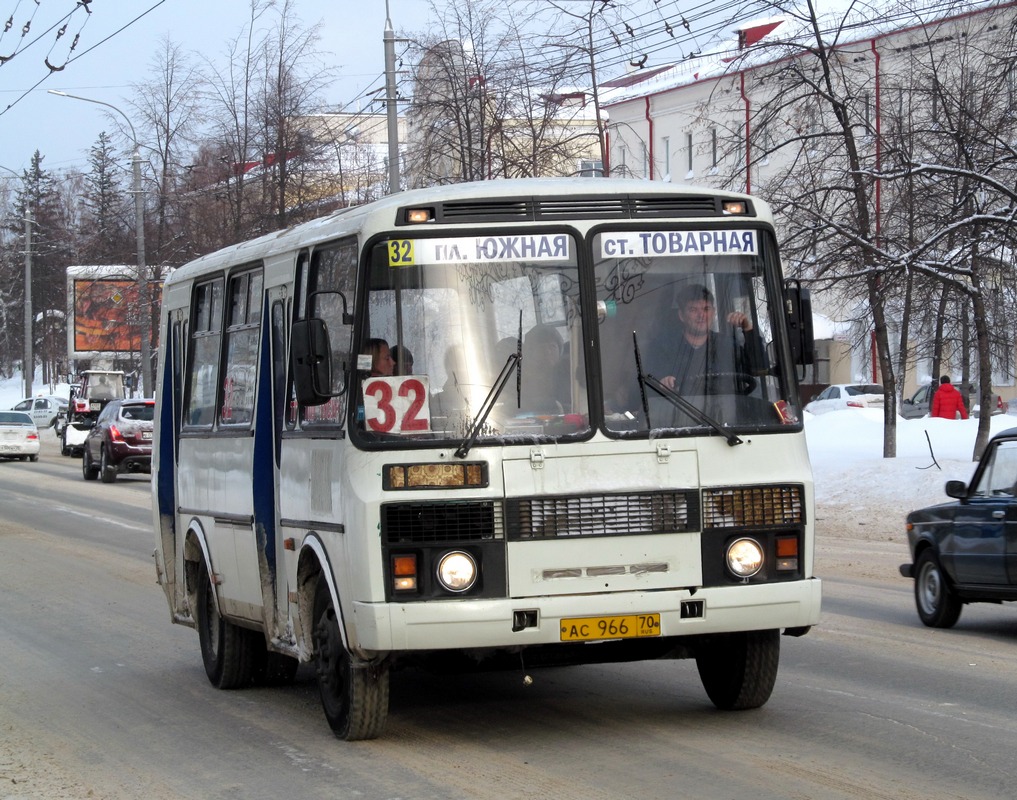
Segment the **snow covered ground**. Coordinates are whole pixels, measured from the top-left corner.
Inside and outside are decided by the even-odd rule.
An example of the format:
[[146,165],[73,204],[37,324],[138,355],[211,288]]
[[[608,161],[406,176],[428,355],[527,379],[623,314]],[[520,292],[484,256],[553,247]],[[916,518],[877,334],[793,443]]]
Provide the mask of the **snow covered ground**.
[[[882,459],[882,412],[854,408],[817,416],[805,415],[806,432],[815,480],[820,536],[846,537],[873,540],[903,540],[903,518],[909,510],[948,500],[942,490],[947,479],[970,480],[975,464],[971,461],[978,420],[959,421],[927,418],[911,420],[898,419],[896,459]],[[24,397],[20,377],[0,381],[0,409],[7,409]],[[1017,415],[999,415],[991,418],[992,434],[1017,425]],[[52,388],[36,381],[34,393],[50,394]],[[67,396],[69,387],[65,384],[53,387],[52,393]]]
[[[950,500],[943,491],[948,479],[970,480],[976,465],[972,460],[978,420],[948,420],[936,418],[897,419],[897,458],[882,459],[882,411],[853,409],[816,416],[806,415],[806,434],[815,478],[818,535],[880,541],[905,542],[904,518],[910,510]],[[1017,426],[1017,417],[1006,414],[990,417],[991,435]],[[906,556],[906,544],[902,544],[901,554]]]

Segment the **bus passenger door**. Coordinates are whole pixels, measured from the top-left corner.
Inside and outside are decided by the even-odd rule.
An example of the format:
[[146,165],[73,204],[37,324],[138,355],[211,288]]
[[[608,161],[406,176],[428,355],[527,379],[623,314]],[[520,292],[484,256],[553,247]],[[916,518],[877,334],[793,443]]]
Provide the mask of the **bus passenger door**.
[[255,449],[254,482],[255,525],[259,550],[266,632],[269,637],[277,635],[285,624],[287,605],[285,584],[286,556],[279,529],[279,503],[281,436],[286,424],[287,392],[289,293],[286,286],[270,287],[266,293],[266,321],[261,360],[261,381]]

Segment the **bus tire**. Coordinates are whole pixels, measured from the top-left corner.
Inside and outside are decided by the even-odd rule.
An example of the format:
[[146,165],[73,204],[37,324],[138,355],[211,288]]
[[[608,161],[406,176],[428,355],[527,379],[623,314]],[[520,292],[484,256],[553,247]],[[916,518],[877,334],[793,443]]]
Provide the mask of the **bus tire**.
[[222,618],[218,612],[213,587],[207,566],[203,560],[199,563],[196,620],[203,661],[207,677],[214,687],[225,690],[240,688],[250,683],[254,665],[254,638],[249,631]]
[[324,576],[319,576],[314,603],[314,629],[315,663],[320,696],[326,718],[336,737],[348,741],[372,739],[380,735],[385,725],[389,703],[389,673],[387,665],[354,666],[352,659],[343,644],[335,608]]
[[711,638],[697,649],[696,662],[703,686],[714,705],[720,710],[741,710],[757,708],[767,703],[775,684],[779,661],[780,639],[779,630],[765,630],[719,635]]

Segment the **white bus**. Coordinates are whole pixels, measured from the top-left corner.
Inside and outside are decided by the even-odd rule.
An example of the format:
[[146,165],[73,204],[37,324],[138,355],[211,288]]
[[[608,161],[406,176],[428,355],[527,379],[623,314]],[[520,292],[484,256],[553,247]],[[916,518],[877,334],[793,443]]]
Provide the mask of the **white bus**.
[[821,583],[814,575],[814,494],[796,384],[796,367],[812,360],[811,308],[806,290],[782,277],[770,211],[750,196],[630,180],[535,179],[456,185],[402,193],[213,253],[175,270],[164,286],[153,475],[158,575],[175,622],[197,628],[205,670],[215,687],[238,688],[260,679],[292,679],[299,662],[313,662],[326,717],[338,738],[376,738],[387,720],[390,672],[401,665],[519,669],[662,658],[694,658],[709,700],[724,710],[765,704],[775,683],[781,634],[801,635],[819,620]]

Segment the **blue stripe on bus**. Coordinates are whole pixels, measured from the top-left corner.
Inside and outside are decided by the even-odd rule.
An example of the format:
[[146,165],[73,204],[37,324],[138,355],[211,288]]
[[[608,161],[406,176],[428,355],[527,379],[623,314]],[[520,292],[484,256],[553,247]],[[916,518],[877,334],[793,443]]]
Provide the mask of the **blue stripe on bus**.
[[176,411],[173,401],[174,376],[172,366],[176,356],[176,346],[174,337],[170,335],[165,345],[167,349],[161,383],[161,395],[158,400],[160,406],[159,423],[159,441],[157,497],[161,533],[168,534],[175,542],[175,473],[174,456],[176,445],[174,433],[176,428],[174,419]]
[[252,475],[254,522],[257,545],[263,554],[269,574],[263,577],[262,587],[275,587],[277,570],[276,539],[275,464],[273,440],[275,436],[273,414],[274,407],[273,396],[269,303],[266,295],[262,313],[262,324],[260,357],[254,427],[254,445]]

